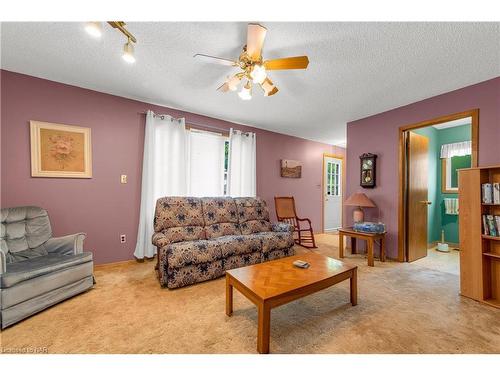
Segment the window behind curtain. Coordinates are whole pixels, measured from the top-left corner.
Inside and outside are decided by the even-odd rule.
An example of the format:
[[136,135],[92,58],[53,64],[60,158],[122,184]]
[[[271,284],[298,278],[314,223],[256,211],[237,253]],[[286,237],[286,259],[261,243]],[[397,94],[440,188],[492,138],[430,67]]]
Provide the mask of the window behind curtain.
[[225,158],[226,154],[225,145],[227,138],[219,134],[195,130],[189,131],[189,170],[188,187],[189,195],[196,196],[221,196],[225,194]]

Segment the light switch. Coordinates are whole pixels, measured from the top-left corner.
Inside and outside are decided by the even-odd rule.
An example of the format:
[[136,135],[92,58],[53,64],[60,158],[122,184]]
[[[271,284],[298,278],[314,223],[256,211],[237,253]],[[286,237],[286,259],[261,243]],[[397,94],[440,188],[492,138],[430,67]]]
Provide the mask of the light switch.
[[120,181],[122,184],[126,184],[127,182],[127,175],[121,175],[121,177]]

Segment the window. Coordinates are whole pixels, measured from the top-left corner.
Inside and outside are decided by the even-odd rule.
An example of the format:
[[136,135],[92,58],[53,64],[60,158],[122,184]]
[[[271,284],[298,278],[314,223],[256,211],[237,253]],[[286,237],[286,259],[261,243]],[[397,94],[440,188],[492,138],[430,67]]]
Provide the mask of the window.
[[327,164],[327,195],[334,196],[340,196],[341,194],[340,185],[341,187],[340,180],[340,164],[328,161]]
[[226,195],[227,191],[229,144],[228,138],[219,133],[203,131],[196,129],[190,129],[189,133],[188,150],[188,194],[194,196],[219,196]]

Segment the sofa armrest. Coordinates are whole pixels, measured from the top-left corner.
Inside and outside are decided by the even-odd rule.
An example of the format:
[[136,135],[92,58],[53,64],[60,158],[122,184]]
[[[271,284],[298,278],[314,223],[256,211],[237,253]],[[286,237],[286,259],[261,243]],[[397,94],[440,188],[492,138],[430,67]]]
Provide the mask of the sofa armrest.
[[69,255],[81,253],[83,252],[83,242],[86,236],[86,233],[79,233],[60,237],[53,237],[48,240],[44,244],[48,253],[59,253],[63,255]]
[[0,275],[4,273],[6,273],[6,255],[3,250],[0,249]]
[[152,237],[152,244],[155,246],[159,249],[171,243],[170,239],[164,234],[161,232],[155,232]]
[[273,232],[293,232],[294,227],[290,224],[282,222],[272,223],[272,228],[271,228]]

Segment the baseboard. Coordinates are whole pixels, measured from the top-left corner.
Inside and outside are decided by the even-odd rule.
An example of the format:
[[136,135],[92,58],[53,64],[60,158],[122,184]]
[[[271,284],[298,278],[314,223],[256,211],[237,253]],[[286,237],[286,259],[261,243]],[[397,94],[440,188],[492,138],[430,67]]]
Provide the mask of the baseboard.
[[104,268],[109,267],[121,265],[130,264],[142,263],[147,262],[151,262],[156,260],[156,256],[155,256],[151,258],[138,259],[134,259],[121,261],[106,263],[95,265],[94,264],[94,269]]

